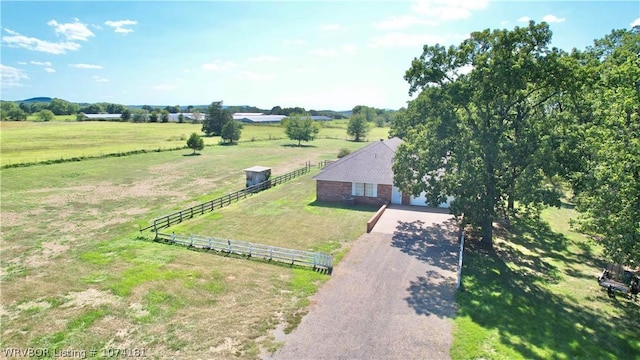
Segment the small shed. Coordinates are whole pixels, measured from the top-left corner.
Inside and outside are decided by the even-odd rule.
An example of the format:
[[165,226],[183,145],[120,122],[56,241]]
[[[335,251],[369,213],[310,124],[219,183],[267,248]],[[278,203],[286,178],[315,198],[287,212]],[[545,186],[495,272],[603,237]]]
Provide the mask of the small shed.
[[271,168],[262,166],[254,166],[244,170],[246,175],[246,187],[248,187],[261,183],[270,179],[271,173]]

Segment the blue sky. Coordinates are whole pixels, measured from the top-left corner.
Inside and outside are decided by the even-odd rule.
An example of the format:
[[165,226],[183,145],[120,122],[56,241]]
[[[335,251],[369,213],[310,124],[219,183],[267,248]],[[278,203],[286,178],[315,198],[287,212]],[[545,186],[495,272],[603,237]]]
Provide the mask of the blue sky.
[[41,96],[56,97],[75,102],[111,102],[130,105],[174,105],[207,104],[221,99],[228,105],[251,105],[263,108],[300,106],[309,109],[348,110],[359,104],[397,110],[408,102],[408,85],[402,78],[413,58],[420,55],[424,44],[458,44],[473,31],[489,28],[510,28],[526,25],[528,20],[547,21],[553,32],[553,45],[566,50],[585,48],[614,29],[629,28],[640,23],[640,1],[485,1],[446,0],[385,2],[379,1],[182,1],[92,1],[4,1],[0,2],[1,30],[0,40],[1,99],[18,100]]

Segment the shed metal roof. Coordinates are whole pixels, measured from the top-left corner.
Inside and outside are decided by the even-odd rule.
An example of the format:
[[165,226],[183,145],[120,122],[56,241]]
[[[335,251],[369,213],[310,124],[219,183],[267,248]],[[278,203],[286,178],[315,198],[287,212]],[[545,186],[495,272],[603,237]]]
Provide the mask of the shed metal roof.
[[262,166],[254,166],[243,170],[246,172],[263,172],[269,170],[271,170],[271,168]]

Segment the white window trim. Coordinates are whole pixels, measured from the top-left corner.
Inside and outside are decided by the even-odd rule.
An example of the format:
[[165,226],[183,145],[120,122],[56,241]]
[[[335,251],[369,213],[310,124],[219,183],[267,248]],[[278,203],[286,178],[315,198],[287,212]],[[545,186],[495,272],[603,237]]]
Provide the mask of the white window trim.
[[[358,183],[352,182],[352,196],[373,197],[377,197],[377,184],[367,183]],[[355,184],[363,184],[363,194],[359,195],[357,193],[356,188],[357,190],[357,185]],[[372,189],[372,193],[370,196],[366,195],[368,189]]]

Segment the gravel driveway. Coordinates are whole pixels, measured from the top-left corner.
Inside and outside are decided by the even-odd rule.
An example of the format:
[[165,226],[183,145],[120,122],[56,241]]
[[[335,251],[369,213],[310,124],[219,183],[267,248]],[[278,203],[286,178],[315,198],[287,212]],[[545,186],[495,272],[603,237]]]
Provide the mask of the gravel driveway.
[[394,207],[387,209],[372,232],[364,235],[353,244],[348,254],[334,270],[331,279],[312,297],[309,312],[294,331],[283,338],[285,345],[268,359],[448,359],[452,338],[452,319],[456,311],[454,300],[457,265],[457,231],[450,214],[412,207]]

